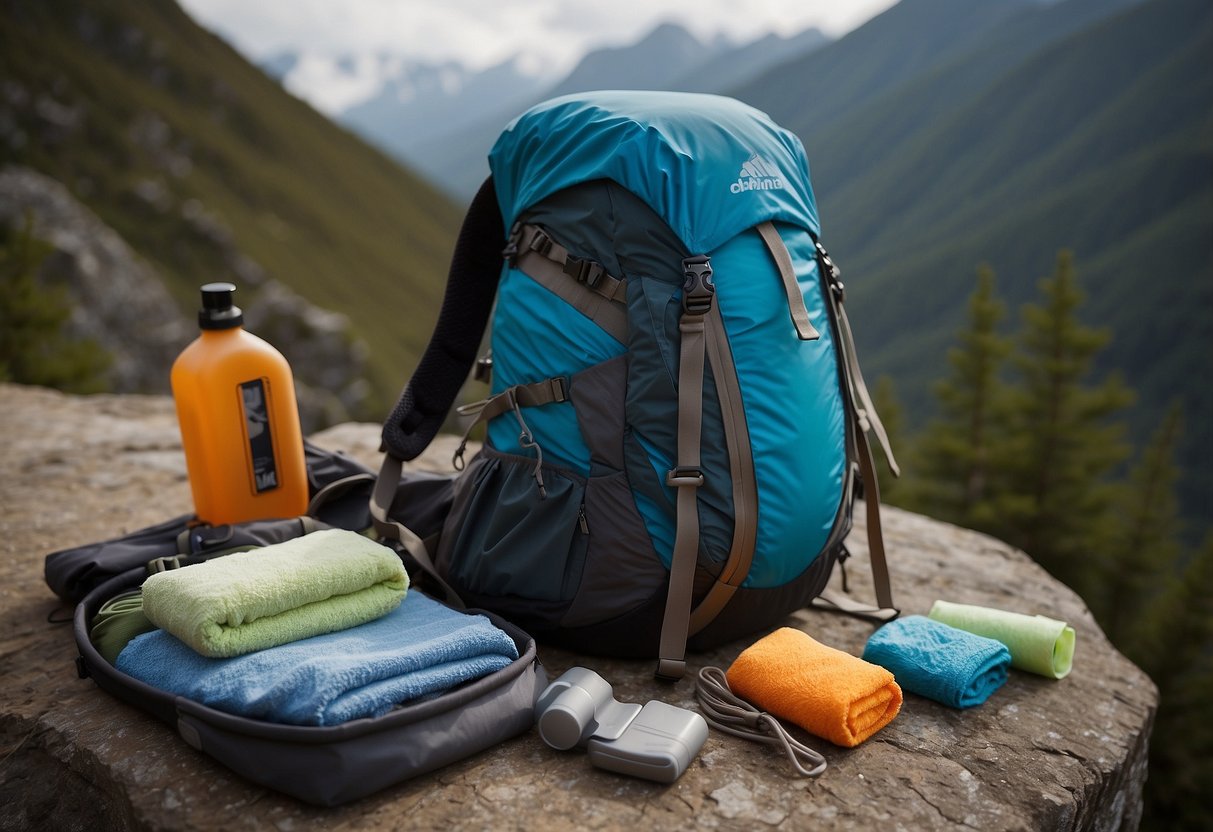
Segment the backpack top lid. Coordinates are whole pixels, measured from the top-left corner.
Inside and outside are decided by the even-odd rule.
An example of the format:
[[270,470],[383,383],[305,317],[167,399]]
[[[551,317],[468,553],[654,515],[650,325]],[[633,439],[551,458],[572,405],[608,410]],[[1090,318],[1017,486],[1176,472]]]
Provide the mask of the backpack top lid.
[[803,147],[797,136],[773,123],[767,115],[734,99],[706,94],[641,91],[600,91],[559,97],[537,105],[512,121],[491,150],[489,160],[506,229],[525,209],[561,189],[595,179],[612,179],[637,195],[668,223],[691,253],[709,253],[746,228],[774,219],[806,228],[817,238],[819,223]]

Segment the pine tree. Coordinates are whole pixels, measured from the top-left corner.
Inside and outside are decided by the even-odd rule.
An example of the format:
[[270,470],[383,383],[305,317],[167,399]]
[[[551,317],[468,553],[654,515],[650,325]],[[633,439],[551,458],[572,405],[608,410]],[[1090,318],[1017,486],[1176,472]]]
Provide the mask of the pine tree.
[[1086,597],[1098,583],[1098,552],[1094,551],[1108,520],[1115,488],[1104,479],[1127,455],[1123,423],[1112,420],[1134,397],[1115,375],[1095,385],[1085,385],[1096,355],[1108,343],[1110,333],[1081,325],[1076,314],[1085,297],[1077,284],[1070,252],[1061,251],[1052,277],[1039,281],[1043,304],[1023,307],[1024,326],[1012,359],[1019,380],[1009,389],[1006,437],[993,464],[1002,478],[990,507],[989,531],[1024,550],[1056,576]]
[[995,439],[1001,389],[1000,372],[1011,347],[1008,339],[997,332],[1005,313],[1005,304],[995,296],[995,274],[988,266],[981,266],[977,276],[977,286],[968,303],[968,327],[957,335],[961,345],[948,351],[951,375],[935,385],[934,391],[940,406],[940,416],[927,427],[918,444],[914,458],[915,479],[910,499],[914,507],[945,520],[979,528],[989,526],[987,494],[990,477],[990,445]]
[[1169,572],[1178,564],[1181,556],[1179,512],[1175,486],[1179,473],[1174,461],[1174,454],[1182,429],[1182,406],[1175,402],[1130,473],[1128,484],[1117,496],[1109,530],[1105,537],[1103,571],[1099,592],[1090,599],[1092,608],[1109,638],[1128,653],[1138,629],[1138,615],[1153,595],[1162,589]]
[[1213,808],[1208,800],[1208,789],[1213,780],[1213,722],[1208,717],[1209,702],[1213,700],[1213,589],[1213,533],[1178,578],[1172,578],[1168,591],[1157,597],[1142,622],[1141,646],[1129,655],[1150,675],[1159,687],[1160,704],[1151,738],[1150,763],[1143,828],[1166,829],[1213,829]]

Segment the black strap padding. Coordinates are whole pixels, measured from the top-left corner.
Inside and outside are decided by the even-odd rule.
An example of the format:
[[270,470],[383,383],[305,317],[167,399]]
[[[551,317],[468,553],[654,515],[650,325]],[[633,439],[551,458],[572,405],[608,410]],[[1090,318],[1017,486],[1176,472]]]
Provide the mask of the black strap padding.
[[452,258],[443,302],[435,328],[425,352],[385,423],[382,432],[382,450],[404,460],[414,459],[424,451],[441,427],[473,365],[494,301],[506,235],[491,175],[481,187],[471,203],[461,229]]

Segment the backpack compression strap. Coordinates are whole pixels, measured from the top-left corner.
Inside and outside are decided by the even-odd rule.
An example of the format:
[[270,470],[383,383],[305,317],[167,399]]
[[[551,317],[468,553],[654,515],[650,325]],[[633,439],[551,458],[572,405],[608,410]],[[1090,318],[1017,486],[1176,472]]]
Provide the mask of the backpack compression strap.
[[899,476],[899,469],[891,449],[887,434],[875,410],[859,367],[853,335],[844,307],[845,289],[840,279],[840,272],[822,245],[816,242],[819,266],[828,281],[827,302],[838,327],[842,366],[854,421],[855,450],[860,466],[860,476],[863,483],[870,564],[878,606],[863,605],[830,590],[823,591],[814,603],[822,602],[839,611],[880,623],[890,621],[900,614],[894,605],[881,525],[879,487],[871,447],[867,437],[869,431],[873,433],[881,446],[893,474]]
[[705,321],[714,304],[715,289],[709,257],[697,256],[683,261],[685,278],[682,315],[679,322],[681,338],[678,378],[678,421],[676,466],[667,473],[666,484],[677,489],[676,530],[667,597],[659,644],[659,660],[656,677],[675,682],[685,674],[685,654],[691,608],[694,570],[697,562],[700,536],[697,505],[698,489],[704,482],[700,453],[705,348]]

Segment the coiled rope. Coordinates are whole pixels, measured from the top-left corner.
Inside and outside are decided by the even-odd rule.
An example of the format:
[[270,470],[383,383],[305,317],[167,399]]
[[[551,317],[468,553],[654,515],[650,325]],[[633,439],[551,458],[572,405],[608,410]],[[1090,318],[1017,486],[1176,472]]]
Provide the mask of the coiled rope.
[[716,667],[709,666],[701,669],[697,677],[696,694],[702,714],[709,725],[723,732],[751,741],[780,746],[796,770],[804,776],[815,777],[826,771],[827,762],[821,754],[790,736],[781,723],[774,716],[758,710],[749,703],[733,694],[728,684],[724,671]]

